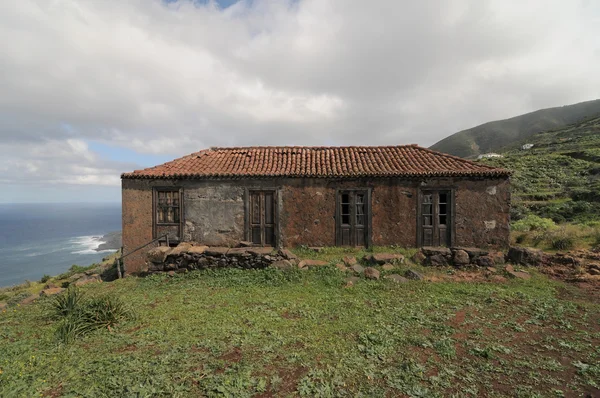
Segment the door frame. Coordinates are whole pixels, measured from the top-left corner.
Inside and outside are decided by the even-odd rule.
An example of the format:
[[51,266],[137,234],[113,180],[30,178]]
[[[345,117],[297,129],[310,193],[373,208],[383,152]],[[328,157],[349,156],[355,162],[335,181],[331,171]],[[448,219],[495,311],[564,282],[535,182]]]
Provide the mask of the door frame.
[[250,198],[251,192],[272,192],[274,201],[273,205],[274,209],[274,242],[273,247],[279,249],[281,248],[281,240],[279,223],[280,217],[280,211],[282,203],[281,196],[281,190],[277,187],[248,187],[244,189],[244,241],[251,241],[251,226],[250,215],[251,209]]
[[428,191],[439,193],[446,190],[449,194],[449,209],[450,225],[447,227],[450,235],[448,248],[455,245],[456,228],[455,213],[456,201],[455,196],[456,187],[450,186],[445,186],[427,187],[426,186],[418,188],[417,201],[417,226],[416,237],[417,247],[423,247],[422,236],[423,232],[422,219],[422,208],[423,192]]
[[336,246],[341,246],[342,237],[341,236],[341,210],[340,212],[341,196],[341,192],[357,192],[361,191],[366,193],[366,221],[364,227],[366,229],[365,236],[365,247],[368,248],[372,247],[372,188],[366,187],[352,187],[348,188],[337,188],[335,194],[335,226]]

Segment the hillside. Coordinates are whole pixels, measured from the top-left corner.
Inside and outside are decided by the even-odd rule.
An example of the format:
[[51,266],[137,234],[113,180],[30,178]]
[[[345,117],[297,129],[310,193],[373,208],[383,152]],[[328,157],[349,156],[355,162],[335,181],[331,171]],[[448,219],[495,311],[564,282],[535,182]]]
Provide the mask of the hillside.
[[[504,153],[504,158],[482,159],[487,164],[508,168],[514,172],[512,177],[513,189],[513,221],[531,213],[544,217],[552,218],[555,222],[577,222],[581,223],[600,220],[600,115],[562,128],[538,133],[531,136],[525,141],[516,142]],[[534,144],[533,148],[526,150],[519,149],[525,142]]]
[[559,129],[586,118],[600,115],[600,99],[566,106],[543,109],[508,119],[490,122],[454,134],[434,144],[431,149],[466,158],[475,157],[480,154],[491,152],[502,152],[515,143],[522,141],[536,133],[553,129]]
[[[43,296],[28,305],[13,304],[0,312],[0,397],[430,397],[527,397],[598,396],[600,375],[600,303],[592,291],[549,279],[536,268],[527,268],[529,278],[509,278],[509,272],[498,267],[497,272],[416,266],[408,262],[380,270],[384,277],[377,281],[350,275],[333,266],[345,256],[360,258],[368,252],[347,248],[327,248],[311,255],[330,264],[307,270],[293,269],[284,271],[273,268],[258,270],[220,269],[174,274],[157,274],[144,278],[128,277],[109,283],[92,283],[56,296]],[[405,272],[416,269],[426,279],[395,282],[385,275]],[[102,327],[85,332],[65,326],[84,324],[101,319]],[[298,248],[295,254],[302,256],[310,251]],[[77,338],[65,339],[74,330]]]

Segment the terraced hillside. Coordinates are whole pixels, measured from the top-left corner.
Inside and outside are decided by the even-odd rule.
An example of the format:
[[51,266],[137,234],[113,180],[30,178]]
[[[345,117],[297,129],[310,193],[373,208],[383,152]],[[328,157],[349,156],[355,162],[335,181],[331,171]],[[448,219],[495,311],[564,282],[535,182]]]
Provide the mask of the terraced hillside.
[[434,144],[431,148],[457,156],[468,158],[473,158],[480,154],[491,152],[504,152],[512,145],[530,137],[538,132],[553,129],[560,129],[589,117],[600,116],[600,100],[594,100],[566,106],[543,109],[508,119],[489,122],[475,127],[458,132]]
[[[513,144],[511,148],[504,153],[504,158],[485,159],[480,161],[493,165],[503,167],[513,170],[513,221],[531,213],[544,217],[552,218],[556,222],[584,222],[600,220],[600,115],[559,129],[537,133],[523,141]],[[521,146],[528,143],[534,146],[528,150],[522,150]]]

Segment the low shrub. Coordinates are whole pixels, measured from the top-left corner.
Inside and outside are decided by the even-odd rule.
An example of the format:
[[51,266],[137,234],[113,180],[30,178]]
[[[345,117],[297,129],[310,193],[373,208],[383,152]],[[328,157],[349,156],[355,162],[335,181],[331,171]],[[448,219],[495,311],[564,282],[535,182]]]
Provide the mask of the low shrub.
[[546,218],[542,218],[538,216],[534,215],[528,215],[522,219],[513,223],[511,228],[515,231],[521,231],[525,232],[530,231],[547,231],[556,227],[556,225],[552,219]]
[[65,293],[55,297],[51,303],[51,316],[60,321],[56,330],[56,338],[64,343],[68,343],[95,330],[103,328],[109,328],[117,324],[121,321],[131,318],[132,313],[121,300],[111,296],[89,298],[80,290],[76,287],[70,286]]
[[40,279],[40,283],[44,283],[48,282],[51,278],[51,276],[46,274]]
[[574,248],[577,237],[573,232],[568,230],[564,227],[562,227],[557,230],[549,234],[548,238],[548,242],[553,249],[560,250],[568,250]]

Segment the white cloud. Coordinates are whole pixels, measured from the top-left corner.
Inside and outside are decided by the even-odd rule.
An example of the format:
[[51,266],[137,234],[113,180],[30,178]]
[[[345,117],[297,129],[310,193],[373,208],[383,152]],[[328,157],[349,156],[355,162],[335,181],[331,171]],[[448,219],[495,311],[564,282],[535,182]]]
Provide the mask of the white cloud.
[[187,0],[170,5],[157,0],[106,1],[84,0],[23,0],[0,3],[0,144],[0,171],[12,170],[2,181],[32,180],[84,184],[115,184],[125,165],[106,161],[85,146],[89,139],[142,152],[179,156],[211,145],[328,144],[389,144],[418,143],[426,146],[454,132],[484,122],[550,106],[556,106],[600,97],[600,3],[591,1],[533,0],[523,2],[514,0],[396,1],[351,2],[339,0],[303,0],[296,2],[268,0],[243,1],[222,11],[216,5],[198,6]]

